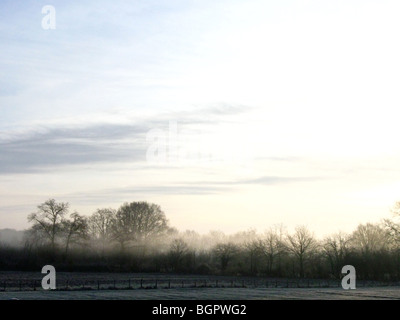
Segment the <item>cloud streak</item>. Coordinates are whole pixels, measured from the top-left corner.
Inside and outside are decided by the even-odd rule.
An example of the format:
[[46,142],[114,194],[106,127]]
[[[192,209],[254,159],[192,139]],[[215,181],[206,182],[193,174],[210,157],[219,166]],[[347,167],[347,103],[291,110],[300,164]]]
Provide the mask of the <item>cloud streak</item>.
[[146,134],[153,129],[160,129],[167,133],[169,121],[175,121],[181,129],[191,128],[202,124],[202,130],[209,128],[215,128],[226,120],[225,115],[237,115],[246,112],[247,108],[242,106],[217,105],[213,107],[202,108],[186,111],[165,113],[140,121],[133,121],[130,125],[127,120],[123,123],[101,123],[76,125],[69,123],[56,124],[44,126],[37,126],[32,129],[14,128],[14,130],[0,132],[0,174],[24,173],[51,170],[58,166],[65,165],[74,165],[94,163],[116,163],[121,162],[138,163],[146,161],[146,151],[149,145],[146,139]]
[[98,125],[85,128],[75,129],[50,129],[45,132],[33,132],[20,138],[18,137],[12,137],[4,141],[0,142],[0,147],[2,151],[0,155],[0,173],[21,173],[39,170],[45,170],[51,167],[62,165],[70,165],[105,162],[110,162],[127,161],[134,162],[144,160],[145,154],[145,146],[141,138],[145,135],[146,129],[142,127],[122,125]]
[[162,184],[150,186],[130,186],[123,188],[114,188],[92,191],[85,194],[77,193],[66,195],[68,198],[77,200],[80,204],[95,204],[101,201],[125,201],[137,197],[161,195],[208,195],[221,194],[232,191],[244,186],[255,185],[277,185],[308,182],[316,182],[324,179],[319,177],[288,177],[266,176],[255,179],[245,179],[233,181],[190,181],[167,184]]

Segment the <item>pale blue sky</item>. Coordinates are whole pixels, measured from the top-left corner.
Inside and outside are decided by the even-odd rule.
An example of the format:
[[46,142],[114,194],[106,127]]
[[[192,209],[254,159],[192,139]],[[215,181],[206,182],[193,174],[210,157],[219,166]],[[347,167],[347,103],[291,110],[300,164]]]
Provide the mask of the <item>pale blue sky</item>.
[[[290,228],[305,223],[319,235],[341,230],[350,231],[359,223],[379,220],[389,214],[389,207],[400,198],[400,184],[398,135],[400,68],[399,18],[400,6],[397,1],[227,1],[1,1],[0,7],[0,227],[27,228],[26,216],[50,196],[69,203],[83,214],[89,214],[98,207],[109,206],[117,207],[124,201],[146,200],[159,203],[173,224],[181,229],[193,229],[203,232],[214,228],[229,232],[255,227],[261,230],[282,222]],[[148,158],[151,134],[159,134],[166,139],[168,153],[173,146],[170,138],[175,124],[178,131],[178,155],[169,154],[163,163],[152,163]],[[42,30],[43,5],[53,5],[56,11],[56,30]]]

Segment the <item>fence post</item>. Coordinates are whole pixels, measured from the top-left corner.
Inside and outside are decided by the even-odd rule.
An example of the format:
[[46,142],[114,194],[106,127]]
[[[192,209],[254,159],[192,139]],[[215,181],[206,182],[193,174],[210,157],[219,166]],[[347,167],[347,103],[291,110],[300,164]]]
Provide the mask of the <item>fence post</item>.
[[140,288],[143,289],[143,279],[141,279],[140,282]]

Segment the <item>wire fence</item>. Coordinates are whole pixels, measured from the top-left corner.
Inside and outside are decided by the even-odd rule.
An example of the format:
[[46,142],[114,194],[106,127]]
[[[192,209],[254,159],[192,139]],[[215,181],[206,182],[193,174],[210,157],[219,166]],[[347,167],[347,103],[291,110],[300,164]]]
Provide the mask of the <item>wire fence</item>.
[[[194,278],[190,279],[170,278],[158,279],[160,278],[128,278],[130,279],[94,280],[73,279],[56,281],[56,287],[58,291],[79,290],[127,290],[150,289],[203,288],[330,288],[341,287],[341,280],[325,280],[305,279],[297,280],[289,279],[285,280],[257,279],[243,279],[239,278],[231,279],[214,279]],[[30,291],[43,290],[41,284],[41,279],[32,280],[32,279],[12,279],[0,281],[0,291]],[[390,282],[368,281],[362,280],[357,282],[357,287],[371,287],[394,286],[400,286],[400,282]]]

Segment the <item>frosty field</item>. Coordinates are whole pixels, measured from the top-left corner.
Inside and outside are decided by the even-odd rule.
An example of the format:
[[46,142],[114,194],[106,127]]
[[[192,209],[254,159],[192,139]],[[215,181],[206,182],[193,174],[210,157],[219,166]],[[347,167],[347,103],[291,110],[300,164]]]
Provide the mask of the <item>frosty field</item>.
[[351,300],[366,299],[400,299],[400,285],[396,283],[386,284],[375,282],[358,281],[356,290],[343,290],[338,281],[316,280],[300,280],[266,278],[180,275],[149,274],[107,273],[75,273],[61,272],[57,273],[57,291],[45,291],[40,288],[41,274],[32,272],[0,272],[0,300],[18,299],[23,300],[90,300],[95,299],[118,300],[189,300],[193,299],[212,300],[260,300],[293,299]]
[[312,288],[213,288],[188,288],[136,290],[105,290],[97,291],[93,290],[83,291],[56,291],[50,292],[46,291],[4,292],[0,292],[0,300],[20,299],[21,300],[91,300],[95,299],[116,300],[190,300],[194,299],[213,300],[274,300],[278,299],[315,300],[358,300],[363,299],[374,300],[378,299],[387,300],[400,299],[400,287],[383,288],[362,288],[350,291],[346,291],[340,288],[326,288],[322,289]]

